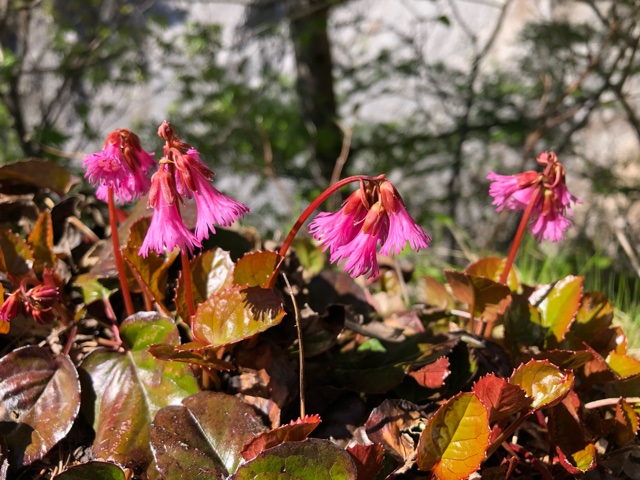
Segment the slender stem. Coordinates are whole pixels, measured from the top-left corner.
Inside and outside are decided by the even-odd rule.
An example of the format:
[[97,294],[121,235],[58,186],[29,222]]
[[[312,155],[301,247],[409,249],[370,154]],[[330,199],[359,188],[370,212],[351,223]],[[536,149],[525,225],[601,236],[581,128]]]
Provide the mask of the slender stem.
[[115,260],[117,269],[126,311],[128,316],[134,315],[134,310],[130,292],[128,287],[126,273],[119,240],[114,196],[112,187],[108,187],[108,202],[109,218],[111,230],[111,235]]
[[[541,192],[542,187],[539,183],[535,189],[521,219],[521,221],[517,231],[508,256],[506,261],[504,270],[502,272],[499,282],[506,285],[509,273],[512,267],[514,261],[532,211]],[[490,332],[491,329],[486,329]]]
[[184,280],[186,301],[190,319],[189,320],[190,327],[195,339],[194,330],[195,305],[194,301],[192,287],[192,280],[191,276],[190,265],[188,255],[185,251],[181,251],[182,271]]
[[65,346],[62,353],[68,356],[70,352],[72,346],[74,342],[77,331],[77,325],[73,325],[71,328],[69,335],[65,344]]
[[358,181],[382,181],[387,177],[383,174],[376,177],[361,175],[352,176],[341,180],[330,186],[315,199],[303,212],[295,223],[285,239],[278,253],[280,260],[276,267],[267,284],[269,288],[273,287],[276,278],[283,260],[297,233],[314,211],[320,205],[333,193],[347,184]]
[[305,404],[304,375],[304,352],[302,332],[299,320],[299,313],[295,297],[287,276],[282,275],[289,290],[290,297],[292,301],[295,315],[295,323],[298,337],[299,353],[299,381],[300,403],[300,418],[304,418],[306,414]]
[[592,409],[607,406],[612,406],[617,405],[621,398],[627,402],[627,403],[631,403],[635,404],[640,403],[640,397],[617,397],[613,398],[607,398],[586,403],[583,407],[587,409]]
[[529,417],[533,412],[527,412],[518,418],[511,424],[500,434],[496,440],[494,440],[487,450],[485,458],[488,459],[500,446],[508,437],[512,435],[519,426],[523,423],[525,419]]

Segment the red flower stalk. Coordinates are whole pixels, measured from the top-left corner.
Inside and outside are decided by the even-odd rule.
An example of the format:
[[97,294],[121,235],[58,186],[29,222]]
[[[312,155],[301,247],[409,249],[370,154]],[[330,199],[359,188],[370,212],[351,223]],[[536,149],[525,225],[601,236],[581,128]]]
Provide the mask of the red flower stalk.
[[329,249],[331,262],[343,263],[342,268],[354,277],[369,273],[369,277],[377,275],[379,271],[377,260],[378,247],[381,254],[399,253],[409,241],[411,248],[417,251],[421,248],[427,248],[431,238],[411,217],[406,210],[403,200],[391,182],[384,180],[371,182],[366,186],[362,183],[361,188],[349,197],[338,212],[331,213],[323,212],[319,213],[309,226],[310,233],[325,249]]
[[127,129],[117,129],[108,135],[102,151],[88,155],[84,158],[83,165],[87,170],[85,176],[93,185],[97,187],[96,195],[100,200],[108,201],[108,189],[112,187],[116,201],[120,203],[129,202],[143,195],[148,191],[150,184],[148,176],[150,172],[156,165],[151,153],[144,151],[137,136]]
[[533,202],[530,212],[528,227],[538,242],[547,239],[554,242],[562,240],[565,230],[573,224],[567,215],[572,216],[571,203],[582,203],[569,192],[565,183],[565,171],[554,152],[542,152],[537,159],[538,163],[546,166],[543,172],[529,171],[510,176],[499,175],[493,172],[488,173],[487,178],[492,181],[489,190],[490,195],[494,197],[493,205],[497,206],[498,213],[505,207],[513,210],[526,210],[528,205]]

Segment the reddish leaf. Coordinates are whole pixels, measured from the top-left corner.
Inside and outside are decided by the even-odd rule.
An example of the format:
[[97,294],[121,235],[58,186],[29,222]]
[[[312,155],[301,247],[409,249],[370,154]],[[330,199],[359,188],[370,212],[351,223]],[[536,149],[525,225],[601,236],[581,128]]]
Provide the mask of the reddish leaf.
[[596,454],[595,445],[590,442],[582,427],[582,423],[575,408],[575,403],[579,404],[579,400],[576,394],[572,392],[565,400],[553,408],[553,415],[554,437],[556,444],[556,451],[564,468],[571,474],[577,474],[586,472],[595,468],[596,462]]
[[179,336],[174,322],[170,319],[151,312],[141,312],[127,318],[120,326],[120,335],[126,348],[125,352],[98,350],[91,353],[82,363],[82,368],[90,375],[91,384],[86,386],[95,393],[95,403],[93,423],[95,434],[93,452],[97,457],[118,462],[140,472],[145,470],[152,459],[149,443],[149,426],[157,411],[162,407],[179,403],[183,398],[198,391],[198,386],[189,366],[173,362],[165,362],[154,359],[147,350],[152,343],[178,344]]
[[573,386],[574,376],[572,372],[560,370],[559,368],[547,361],[542,361],[532,360],[526,364],[520,365],[513,373],[510,379],[510,383],[518,386],[524,390],[527,395],[532,401],[531,408],[536,409],[552,406],[560,402]]
[[235,285],[224,289],[214,294],[199,306],[194,317],[194,334],[197,339],[211,346],[221,346],[241,341],[280,323],[284,315],[284,310],[280,298],[271,290],[258,287],[240,287]]
[[[190,263],[194,301],[195,305],[200,305],[208,298],[215,293],[233,284],[233,276],[234,264],[229,255],[229,252],[217,248],[206,252],[192,259]],[[175,300],[179,316],[183,319],[188,319],[189,316],[184,289],[184,281],[181,275],[176,290],[176,296]]]
[[204,475],[208,478],[223,479],[235,471],[242,458],[240,452],[244,444],[253,437],[265,431],[264,426],[256,413],[250,406],[233,396],[222,393],[207,391],[185,398],[180,406],[168,406],[158,411],[151,427],[151,445],[158,472],[166,479],[197,478]]
[[21,277],[27,274],[33,265],[34,261],[33,254],[25,240],[12,232],[7,230],[0,230],[0,248],[4,262],[4,267],[6,272],[17,277]]
[[364,445],[356,444],[345,449],[351,456],[357,468],[357,480],[375,480],[383,465],[383,459],[384,449],[380,444]]
[[311,439],[300,442],[290,442],[284,443],[263,452],[256,458],[240,466],[230,480],[282,479],[309,480],[352,480],[356,478],[357,470],[349,454],[328,440]]
[[635,376],[640,375],[640,361],[633,357],[616,353],[610,353],[606,359],[606,362],[619,379],[627,379]]
[[488,421],[488,411],[482,403],[474,393],[463,393],[457,395],[449,400],[428,420],[420,437],[418,448],[417,462],[419,469],[432,471],[439,480],[460,480],[466,478],[478,469],[485,455],[490,433]]
[[639,426],[639,416],[631,405],[621,398],[620,398],[616,406],[614,433],[614,439],[619,446],[623,446],[629,443],[636,438]]
[[271,276],[274,271],[276,266],[279,261],[279,257],[276,252],[268,251],[256,251],[244,255],[237,263],[234,272],[234,283],[239,286],[261,287],[266,288],[267,281]]
[[454,297],[447,291],[446,287],[439,282],[435,278],[428,276],[424,276],[423,279],[426,297],[426,303],[431,306],[443,308],[449,310],[453,308],[455,303]]
[[372,442],[380,444],[395,458],[402,463],[413,457],[415,450],[415,443],[410,433],[424,421],[416,405],[404,400],[384,400],[381,405],[372,411],[365,425],[367,436]]
[[557,345],[564,337],[575,317],[579,307],[582,294],[583,277],[577,277],[570,275],[555,283],[548,292],[545,297],[538,305],[538,309],[541,314],[541,325],[549,329],[545,341],[545,347]]
[[80,405],[80,385],[77,371],[68,356],[64,355],[53,356],[49,350],[35,346],[25,346],[10,353],[0,360],[0,397],[2,401],[0,408],[0,422],[4,423],[3,432],[16,466],[21,467],[40,459],[59,441],[67,435],[78,413]]
[[153,357],[160,360],[181,362],[199,366],[214,370],[223,370],[228,371],[234,368],[233,364],[217,358],[214,353],[216,349],[212,349],[204,345],[194,342],[193,348],[185,348],[185,345],[178,346],[167,344],[155,344],[150,346],[148,350]]
[[[490,279],[498,283],[506,265],[506,259],[495,257],[484,257],[472,263],[465,269],[465,273]],[[515,269],[511,266],[507,280],[507,285],[511,291],[516,291],[519,285],[519,281]]]
[[444,270],[445,276],[456,298],[461,302],[470,305],[474,305],[474,315],[483,317],[488,321],[494,321],[498,316],[503,315],[511,300],[511,292],[510,288],[487,278],[451,270]]
[[32,158],[28,158],[11,164],[4,165],[0,167],[0,180],[5,180],[22,185],[28,185],[36,187],[49,189],[61,196],[69,192],[70,188],[79,182],[79,179],[70,175],[67,169],[49,160]]
[[407,373],[420,385],[427,388],[436,389],[442,386],[445,380],[451,372],[448,368],[449,366],[449,361],[447,357],[441,357],[434,362],[424,366],[417,370]]
[[27,240],[30,247],[33,253],[34,261],[33,267],[35,272],[40,275],[45,268],[53,268],[56,263],[56,257],[53,251],[53,229],[51,217],[51,213],[46,209],[40,216],[37,221]]
[[256,457],[263,451],[285,442],[298,441],[305,440],[321,422],[319,415],[312,415],[291,422],[287,425],[283,425],[275,429],[260,434],[249,441],[242,449],[241,454],[244,460],[248,461]]
[[479,379],[477,383],[473,386],[473,391],[489,411],[489,422],[492,423],[508,417],[512,415],[528,408],[531,403],[531,399],[527,398],[526,393],[518,386],[511,384],[504,379],[497,377],[493,374],[489,374]]

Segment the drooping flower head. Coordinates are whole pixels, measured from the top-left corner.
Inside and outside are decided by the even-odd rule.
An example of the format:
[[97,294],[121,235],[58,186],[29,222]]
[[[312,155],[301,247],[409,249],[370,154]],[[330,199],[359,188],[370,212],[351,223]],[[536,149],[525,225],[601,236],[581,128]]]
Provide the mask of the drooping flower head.
[[331,262],[341,263],[344,270],[354,278],[368,273],[369,277],[376,276],[379,272],[377,253],[385,254],[398,253],[409,243],[412,249],[428,248],[428,243],[432,240],[411,217],[406,210],[403,200],[391,182],[384,180],[380,182],[370,182],[366,185],[361,184],[361,188],[348,197],[339,211],[332,213],[320,212],[309,225],[310,232],[325,250],[329,249]]
[[492,182],[489,188],[489,193],[494,199],[493,203],[499,213],[505,206],[511,210],[526,210],[527,206],[533,201],[528,227],[538,242],[546,239],[555,242],[563,239],[564,231],[573,224],[567,216],[572,216],[571,203],[582,203],[570,193],[565,184],[565,170],[554,152],[543,152],[537,158],[538,163],[544,166],[543,172],[529,171],[510,176],[500,175],[490,171],[487,177]]
[[[194,247],[200,247],[202,240],[209,237],[210,232],[215,233],[215,225],[228,226],[249,211],[248,207],[224,195],[210,184],[215,174],[199,159],[199,152],[181,140],[175,133],[171,124],[165,121],[159,126],[158,135],[165,140],[164,157],[161,161],[162,167],[153,177],[149,200],[149,207],[154,208],[153,218],[143,245],[139,253],[146,257],[150,248],[160,253],[166,248],[171,250],[178,245],[184,253],[188,249],[191,253]],[[194,236],[185,226],[180,215],[178,202],[184,203],[183,198],[195,198],[197,210],[197,218]]]
[[107,201],[108,187],[113,189],[115,200],[120,203],[129,202],[145,194],[150,188],[149,172],[157,165],[151,154],[143,150],[138,137],[132,132],[126,129],[117,129],[108,135],[102,151],[88,155],[84,158],[83,165],[86,169],[85,177],[97,188],[96,196],[101,199]]
[[51,323],[55,318],[55,313],[54,308],[58,303],[60,299],[60,291],[53,274],[50,270],[45,269],[41,281],[34,277],[26,278],[21,280],[19,288],[14,291],[4,302],[0,307],[0,320],[8,322],[14,319],[22,313],[30,316],[38,323],[43,325]]

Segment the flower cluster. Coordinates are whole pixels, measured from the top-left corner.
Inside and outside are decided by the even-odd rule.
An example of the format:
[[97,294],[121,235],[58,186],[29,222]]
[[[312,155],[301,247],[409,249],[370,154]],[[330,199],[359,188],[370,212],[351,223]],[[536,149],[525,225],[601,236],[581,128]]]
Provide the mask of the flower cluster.
[[[202,240],[209,238],[210,232],[215,233],[215,224],[227,227],[250,210],[245,205],[224,195],[211,185],[214,174],[199,158],[199,152],[184,142],[175,134],[171,125],[165,121],[158,130],[159,136],[165,140],[164,157],[160,162],[160,168],[152,177],[148,204],[154,211],[149,229],[139,252],[144,257],[148,256],[149,251],[153,250],[160,254],[166,250],[173,250],[177,245],[183,252],[187,250],[192,253],[194,248],[201,246]],[[180,212],[179,205],[184,202],[183,198],[195,198],[197,210],[197,218],[195,233],[191,233],[184,224]]]
[[152,154],[143,150],[138,137],[128,129],[117,129],[108,135],[102,151],[88,155],[84,158],[83,165],[86,169],[85,177],[97,188],[96,195],[99,199],[107,201],[109,187],[113,190],[115,200],[120,203],[129,202],[146,194],[150,186],[149,174],[156,164]]
[[539,243],[543,238],[554,242],[562,240],[564,232],[572,223],[567,215],[572,216],[571,203],[582,203],[569,192],[565,183],[565,171],[554,152],[543,152],[537,158],[538,163],[545,166],[543,172],[529,171],[510,176],[501,175],[491,172],[486,177],[492,181],[489,192],[494,199],[492,204],[496,206],[498,213],[506,207],[512,210],[526,210],[528,205],[533,202],[530,216],[529,229]]
[[60,299],[59,289],[55,282],[51,272],[45,271],[43,275],[43,282],[41,283],[34,279],[23,279],[18,290],[9,295],[9,296],[0,307],[0,320],[8,322],[14,319],[22,313],[32,316],[36,322],[43,325],[51,323],[55,317],[54,307]]
[[417,251],[421,248],[427,248],[431,238],[411,217],[406,210],[403,200],[393,184],[386,180],[379,182],[370,182],[349,196],[338,212],[320,212],[309,225],[310,232],[325,250],[329,249],[331,262],[343,263],[343,269],[355,277],[369,273],[369,278],[376,275],[380,272],[377,261],[378,245],[380,254],[387,255],[400,252],[408,241],[412,249]]

